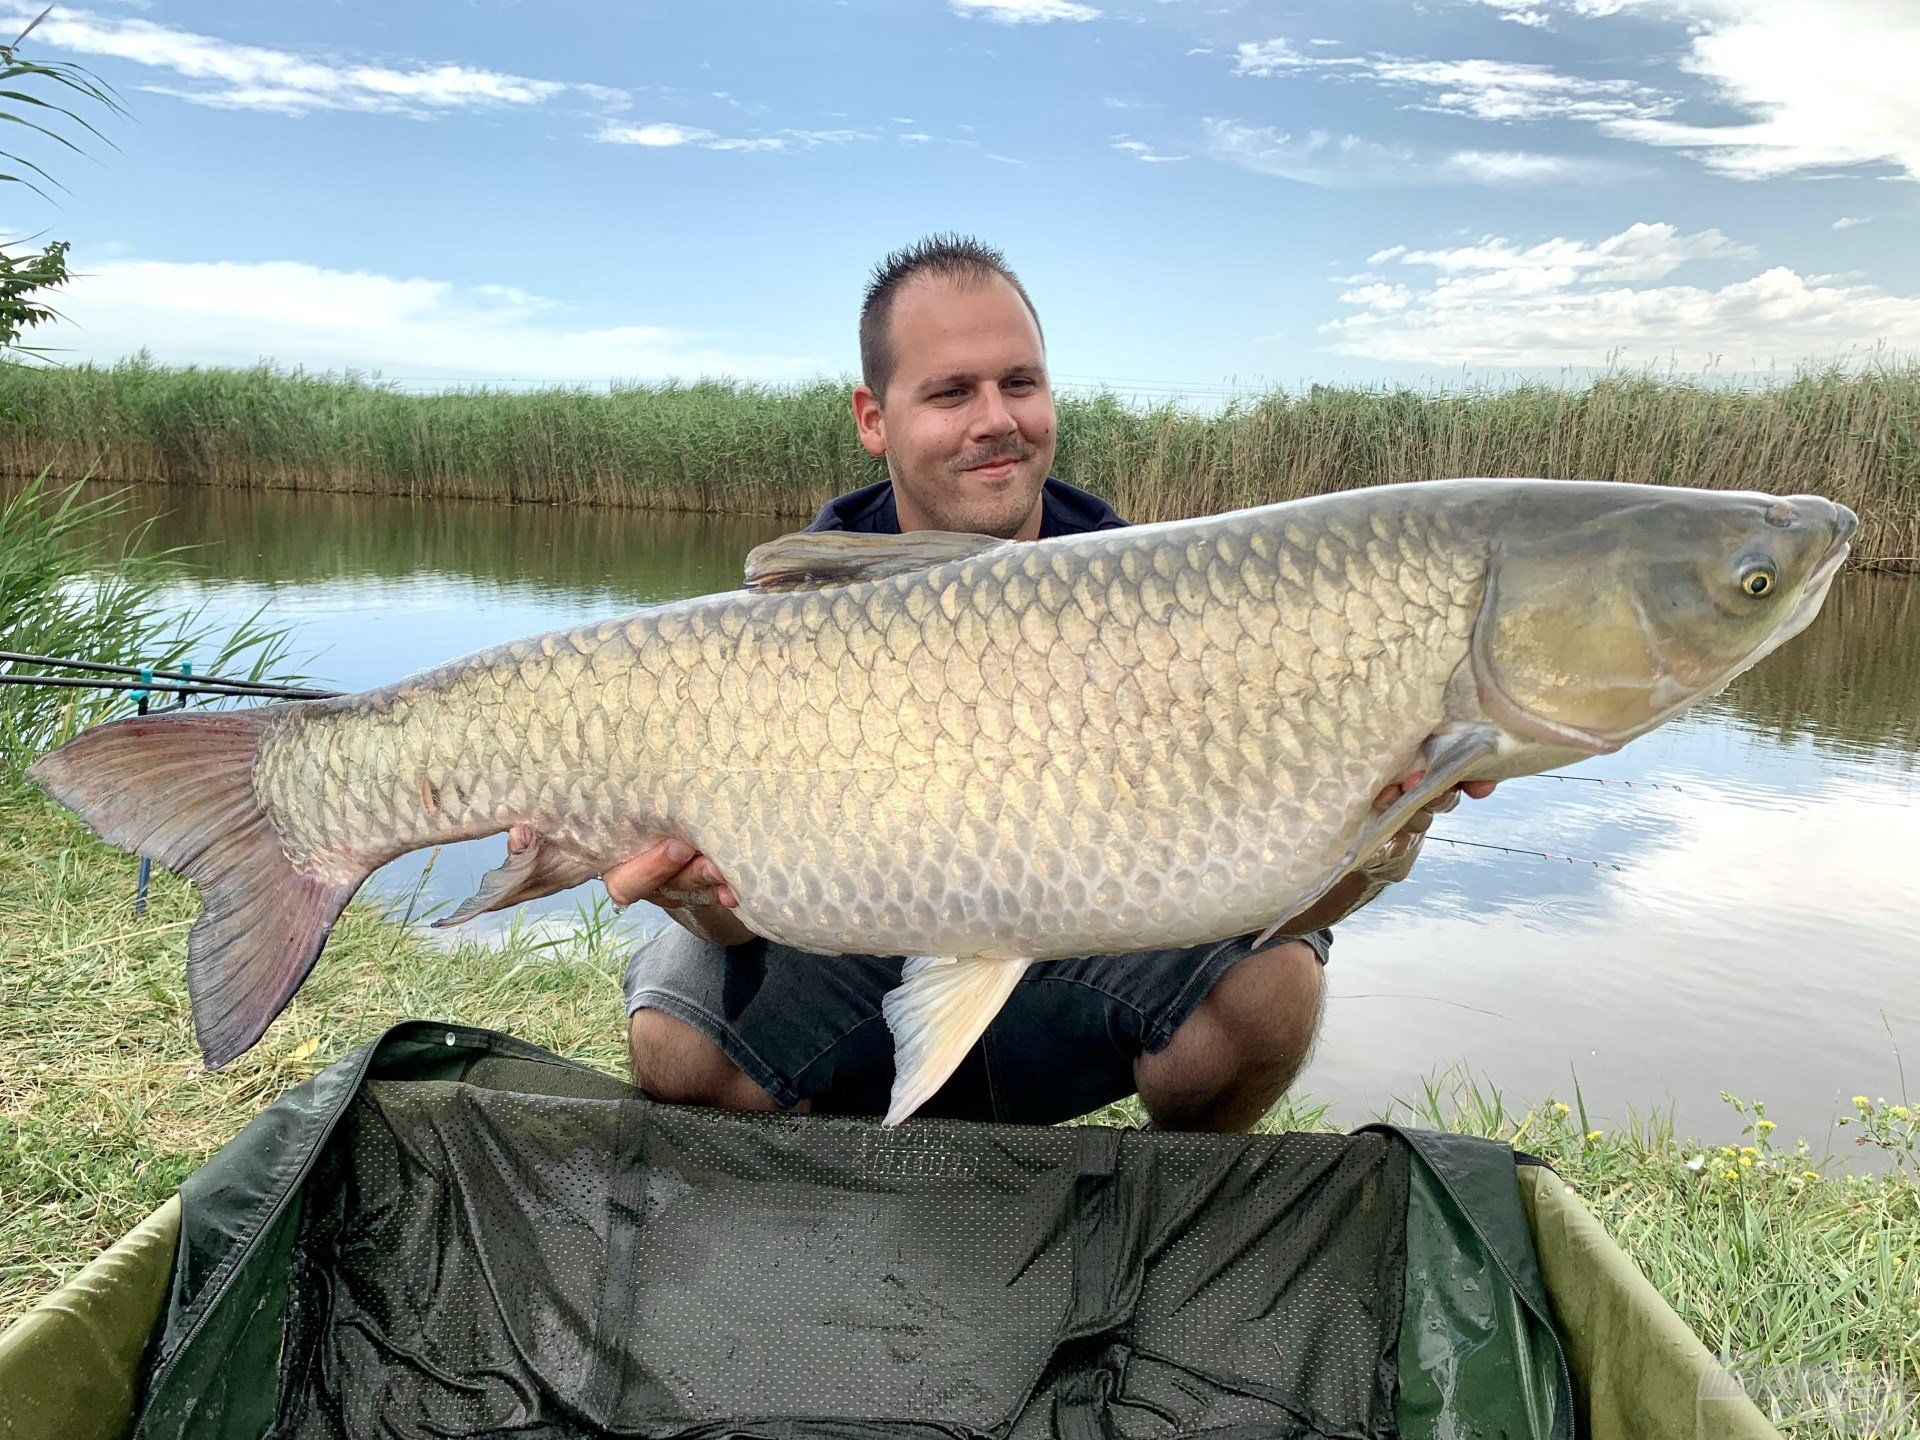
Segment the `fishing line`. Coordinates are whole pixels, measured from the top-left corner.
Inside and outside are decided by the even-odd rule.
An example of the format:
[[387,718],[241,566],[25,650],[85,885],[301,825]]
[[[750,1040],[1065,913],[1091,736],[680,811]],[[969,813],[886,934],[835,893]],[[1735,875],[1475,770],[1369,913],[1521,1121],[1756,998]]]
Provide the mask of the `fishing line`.
[[1498,851],[1503,853],[1579,865],[1588,865],[1601,869],[1624,871],[1628,868],[1616,862],[1564,855],[1554,854],[1547,852],[1429,834],[1427,839],[1451,845]]
[[1685,793],[1683,787],[1665,782],[1639,781],[1621,778],[1544,773],[1530,778],[1537,778],[1604,785],[1621,786],[1627,788]]

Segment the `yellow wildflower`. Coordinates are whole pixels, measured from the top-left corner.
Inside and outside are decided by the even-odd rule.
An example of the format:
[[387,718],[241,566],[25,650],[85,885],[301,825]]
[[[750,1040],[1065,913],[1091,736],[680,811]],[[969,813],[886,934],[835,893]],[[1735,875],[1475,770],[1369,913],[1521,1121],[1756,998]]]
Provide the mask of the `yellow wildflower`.
[[1555,1113],[1562,1116],[1569,1114],[1571,1107],[1564,1103],[1556,1101],[1552,1107]]
[[1852,1103],[1857,1107],[1864,1109],[1869,1107],[1870,1103],[1869,1098],[1863,1094],[1852,1096]]
[[1742,1155],[1739,1160],[1740,1167],[1744,1168],[1748,1168],[1752,1166],[1754,1162],[1752,1157]]
[[1723,1178],[1730,1180],[1738,1180],[1740,1172],[1736,1169],[1732,1168],[1728,1168],[1722,1172]]
[[1599,1129],[1595,1129],[1588,1132],[1585,1137],[1588,1142],[1595,1142],[1601,1140],[1604,1132]]
[[1734,1147],[1730,1146],[1722,1146],[1720,1152],[1723,1155],[1730,1158],[1737,1154]]
[[1770,1132],[1777,1128],[1776,1122],[1764,1118],[1756,1121],[1756,1129],[1763,1134]]
[[1816,1181],[1821,1178],[1820,1173],[1812,1170],[1802,1171],[1802,1178],[1808,1181]]
[[1893,1118],[1904,1121],[1911,1117],[1911,1111],[1907,1105],[1894,1105],[1888,1109],[1887,1114]]
[[1761,1153],[1756,1147],[1750,1146],[1741,1146],[1740,1153],[1745,1156],[1756,1157]]

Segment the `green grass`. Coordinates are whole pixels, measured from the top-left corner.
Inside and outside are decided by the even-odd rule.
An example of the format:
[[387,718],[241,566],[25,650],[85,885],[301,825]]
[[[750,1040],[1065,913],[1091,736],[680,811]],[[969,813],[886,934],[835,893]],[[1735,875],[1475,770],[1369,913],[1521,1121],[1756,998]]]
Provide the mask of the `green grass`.
[[[721,381],[514,393],[483,390],[416,396],[365,380],[270,370],[170,369],[134,359],[111,367],[0,365],[0,471],[113,479],[807,516],[826,498],[881,475],[854,440],[844,380],[780,388]],[[1823,370],[1757,389],[1627,374],[1575,389],[1540,385],[1449,392],[1321,387],[1247,397],[1210,416],[1169,404],[1139,408],[1108,395],[1061,398],[1058,473],[1107,496],[1140,521],[1212,512],[1361,485],[1457,475],[1539,475],[1827,494],[1862,513],[1855,561],[1871,568],[1920,569],[1920,366],[1898,365],[1851,371]]]
[[[559,942],[522,931],[494,944],[440,945],[358,903],[349,910],[312,978],[260,1045],[219,1075],[200,1070],[183,980],[184,935],[197,906],[187,883],[159,874],[147,916],[131,916],[132,859],[95,842],[72,818],[19,786],[0,787],[0,1054],[0,1275],[0,1323],[18,1313],[137,1222],[274,1096],[400,1018],[434,1017],[504,1029],[613,1074],[624,1074],[623,950],[597,925]],[[1920,1144],[1912,1122],[1873,1100],[1849,1117],[1893,1147],[1890,1171],[1853,1174],[1780,1141],[1751,1105],[1731,1117],[1750,1154],[1684,1143],[1658,1118],[1601,1130],[1590,1121],[1579,1095],[1518,1109],[1496,1090],[1456,1073],[1389,1109],[1391,1119],[1507,1139],[1550,1160],[1710,1348],[1741,1355],[1742,1367],[1834,1367],[1868,1386],[1887,1376],[1920,1395]],[[1262,1128],[1330,1128],[1326,1106],[1289,1099]],[[1822,1419],[1788,1425],[1796,1440],[1872,1434]],[[1113,1124],[1139,1120],[1130,1101],[1092,1118]]]

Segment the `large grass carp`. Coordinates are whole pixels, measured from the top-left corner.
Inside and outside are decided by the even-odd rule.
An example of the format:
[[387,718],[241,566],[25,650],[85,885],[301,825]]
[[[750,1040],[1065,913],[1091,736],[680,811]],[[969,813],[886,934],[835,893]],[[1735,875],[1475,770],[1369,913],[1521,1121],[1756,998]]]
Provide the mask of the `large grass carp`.
[[[204,902],[187,950],[196,1033],[210,1067],[253,1045],[303,981],[345,904],[372,870],[406,851],[530,825],[537,840],[488,876],[455,921],[578,884],[668,834],[710,855],[740,897],[739,915],[755,932],[813,952],[914,955],[886,1006],[898,1059],[890,1124],[931,1096],[985,1028],[1029,962],[1088,953],[1198,945],[1296,915],[1448,786],[1541,771],[1616,748],[1712,693],[1811,621],[1846,553],[1855,515],[1826,499],[1563,481],[1456,480],[1358,490],[1206,518],[1025,543],[952,533],[791,535],[752,552],[745,591],[686,600],[489,649],[380,688],[325,701],[124,719],[93,729],[35,763],[29,774],[108,839],[195,879]],[[1417,768],[1425,780],[1380,813],[1375,795]]]

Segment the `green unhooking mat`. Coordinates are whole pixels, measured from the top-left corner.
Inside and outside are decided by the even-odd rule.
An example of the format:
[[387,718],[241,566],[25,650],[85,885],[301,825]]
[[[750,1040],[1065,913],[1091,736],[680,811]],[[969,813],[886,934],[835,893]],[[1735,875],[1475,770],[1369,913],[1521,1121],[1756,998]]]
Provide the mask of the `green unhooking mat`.
[[[1353,1135],[1213,1136],[918,1122],[890,1132],[853,1119],[730,1115],[655,1104],[617,1081],[506,1037],[446,1025],[405,1025],[288,1093],[182,1187],[170,1297],[150,1334],[121,1335],[97,1313],[83,1345],[71,1326],[31,1374],[0,1349],[0,1380],[32,1380],[79,1421],[89,1374],[51,1383],[53,1371],[124,1367],[140,1380],[138,1433],[156,1440],[362,1440],[366,1437],[849,1437],[1279,1437],[1556,1440],[1576,1435],[1576,1392],[1538,1263],[1511,1150],[1476,1140],[1375,1127]],[[83,1433],[125,1433],[95,1406]],[[21,1435],[38,1433],[1,1398],[0,1412]]]

